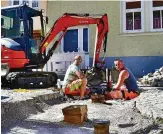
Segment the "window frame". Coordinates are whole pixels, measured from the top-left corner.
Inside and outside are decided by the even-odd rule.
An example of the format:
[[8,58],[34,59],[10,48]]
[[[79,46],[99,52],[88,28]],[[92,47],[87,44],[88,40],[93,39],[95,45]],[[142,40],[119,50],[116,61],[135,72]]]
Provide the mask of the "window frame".
[[[122,7],[123,11],[123,15],[122,13],[123,17],[123,33],[137,33],[144,32],[144,1],[140,1],[141,3],[141,8],[139,9],[126,9],[126,2],[136,2],[136,0],[125,0],[127,1],[122,1],[123,3],[122,2],[123,9]],[[140,29],[136,30],[126,30],[126,13],[131,13],[132,11],[132,13],[136,12],[140,12],[141,14],[141,29],[139,30]],[[134,24],[134,21],[133,22]]]
[[[35,9],[38,9],[40,6],[40,2],[41,1],[37,0],[38,2],[38,7],[32,7],[32,2],[35,0],[28,0],[29,4],[29,7],[31,7]],[[9,5],[12,6],[13,6],[14,0],[10,0]],[[23,0],[17,0],[19,1],[19,5],[21,5],[23,2]]]
[[[37,9],[39,8],[39,4],[40,4],[39,0],[33,0],[29,1],[31,2],[31,7]],[[38,3],[38,7],[33,7],[32,4],[33,1],[37,1]]]
[[[161,21],[162,28],[158,29],[154,29],[153,26],[153,11],[160,10],[158,11],[162,10],[163,12],[163,6],[161,7],[153,7],[153,0],[150,0],[150,15],[151,13],[150,20],[150,31],[153,32],[159,32],[163,31],[162,18]],[[163,13],[162,16],[163,18]]]

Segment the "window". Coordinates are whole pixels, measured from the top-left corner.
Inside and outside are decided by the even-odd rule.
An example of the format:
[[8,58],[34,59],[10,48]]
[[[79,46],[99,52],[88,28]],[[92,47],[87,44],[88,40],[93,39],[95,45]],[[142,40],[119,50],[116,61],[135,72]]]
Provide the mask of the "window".
[[78,52],[78,47],[79,49],[78,44],[78,29],[71,29],[73,30],[68,30],[65,35],[64,38],[64,52],[74,52],[72,51],[77,52]]
[[14,5],[20,5],[25,4],[25,3],[31,7],[36,8],[40,7],[39,6],[39,0],[10,0],[10,4],[11,6]]
[[19,5],[19,0],[13,0],[13,5]]
[[12,9],[14,10],[10,10],[3,12],[1,12],[1,19],[3,23],[1,25],[1,36],[4,37],[15,37],[20,36],[20,21],[18,17],[17,19],[16,12],[17,14],[16,10]]
[[84,28],[83,31],[83,50],[86,52],[88,52],[88,28]]
[[37,8],[38,6],[38,0],[33,0],[32,2],[32,6],[33,8]]
[[89,52],[89,31],[88,27],[80,27],[78,28],[72,28],[68,29],[66,33],[61,41],[61,47],[59,49],[60,52],[86,52],[86,53]]
[[144,17],[143,1],[135,1],[131,0],[133,1],[124,1],[123,4],[123,10],[124,8],[123,17],[123,32],[127,33],[132,32],[132,33],[135,32],[143,32],[144,30],[144,19],[143,15]]
[[151,30],[154,31],[163,31],[163,1],[151,1],[151,10],[152,8],[151,12],[152,16]]
[[1,15],[1,28],[8,29],[8,30],[12,28],[13,28],[13,18],[6,16]]
[[27,5],[29,5],[29,1],[27,0],[23,0],[22,2],[23,6],[26,2]]

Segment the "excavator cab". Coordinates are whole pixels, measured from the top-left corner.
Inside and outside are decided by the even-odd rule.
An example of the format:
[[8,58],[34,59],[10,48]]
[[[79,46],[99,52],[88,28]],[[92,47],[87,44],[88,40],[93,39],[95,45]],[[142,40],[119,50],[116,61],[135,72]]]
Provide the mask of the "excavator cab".
[[[1,9],[1,30],[2,46],[14,51],[23,51],[25,56],[24,58],[34,62],[32,59],[34,59],[38,58],[39,54],[39,46],[44,37],[44,28],[42,11],[34,10],[36,9],[31,8],[25,4],[26,5],[19,6],[5,7]],[[36,25],[42,30],[34,30],[34,26],[36,26]],[[35,24],[34,22],[35,19]]]

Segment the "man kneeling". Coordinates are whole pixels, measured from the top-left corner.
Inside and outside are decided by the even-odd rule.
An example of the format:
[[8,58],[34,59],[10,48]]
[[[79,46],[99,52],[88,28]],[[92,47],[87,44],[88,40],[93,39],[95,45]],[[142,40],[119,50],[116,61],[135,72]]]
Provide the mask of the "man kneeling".
[[134,98],[138,96],[139,94],[139,90],[136,80],[134,76],[129,69],[126,68],[122,60],[121,59],[117,59],[114,61],[115,67],[119,72],[120,72],[117,84],[113,87],[113,91],[105,94],[105,98],[106,100],[113,99],[122,99],[129,100]]
[[62,87],[63,91],[66,95],[80,95],[80,99],[82,100],[83,99],[85,94],[88,94],[89,91],[86,91],[87,81],[87,79],[83,73],[81,72],[79,67],[82,61],[82,60],[81,56],[77,55],[79,56],[75,56],[74,61],[68,68],[65,75]]

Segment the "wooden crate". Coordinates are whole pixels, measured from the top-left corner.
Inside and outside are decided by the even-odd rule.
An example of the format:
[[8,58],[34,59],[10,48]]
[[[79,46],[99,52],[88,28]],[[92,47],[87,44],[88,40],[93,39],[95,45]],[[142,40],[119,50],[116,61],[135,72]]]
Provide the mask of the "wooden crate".
[[85,121],[87,120],[87,114],[88,108],[87,110],[87,105],[73,105],[66,107],[62,109],[62,110],[64,117],[64,121],[72,124],[81,124]]

